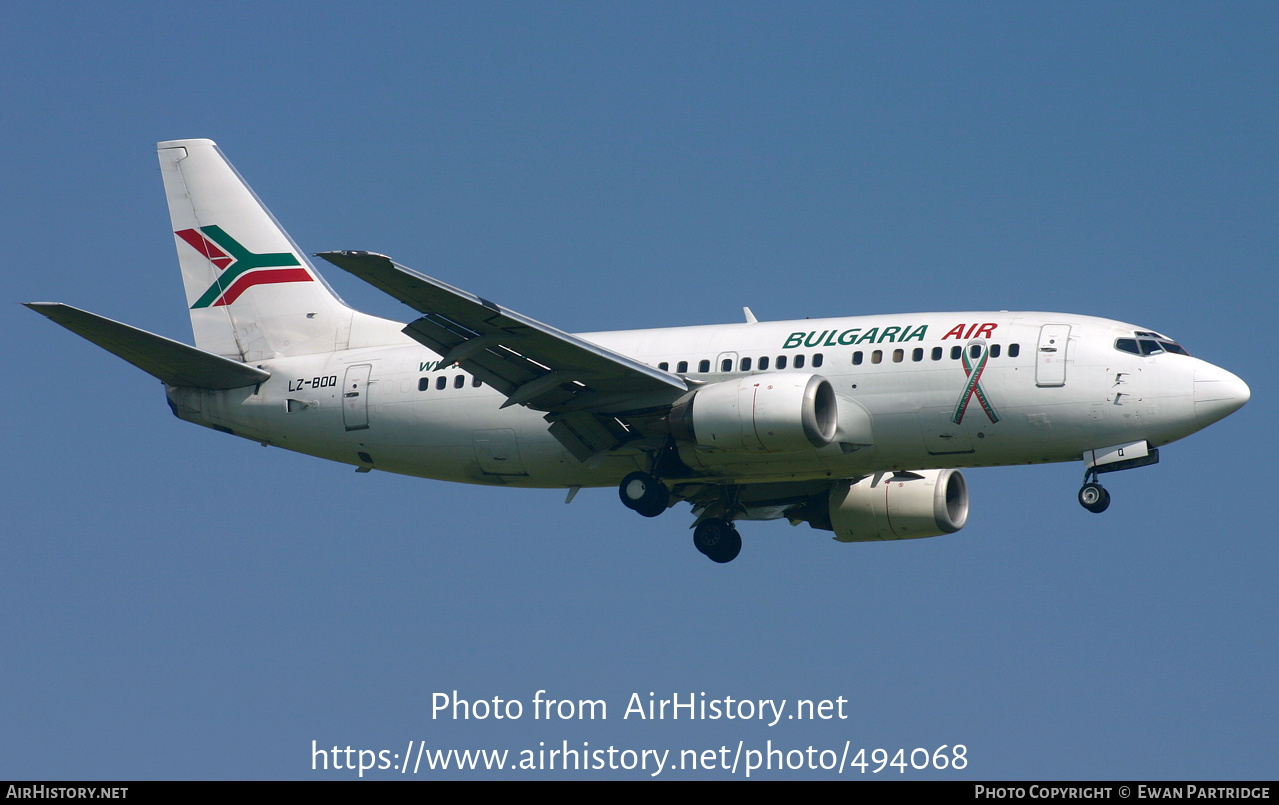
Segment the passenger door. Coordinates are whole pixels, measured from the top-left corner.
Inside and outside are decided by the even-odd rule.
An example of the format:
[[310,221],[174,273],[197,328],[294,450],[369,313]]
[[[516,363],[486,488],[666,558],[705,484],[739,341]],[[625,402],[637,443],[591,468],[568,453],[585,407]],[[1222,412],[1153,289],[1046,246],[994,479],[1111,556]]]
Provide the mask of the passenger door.
[[371,364],[359,364],[348,367],[345,374],[342,399],[344,424],[347,431],[368,429],[368,392]]
[[1036,355],[1036,384],[1040,387],[1060,387],[1065,385],[1070,329],[1069,324],[1044,324],[1041,329]]

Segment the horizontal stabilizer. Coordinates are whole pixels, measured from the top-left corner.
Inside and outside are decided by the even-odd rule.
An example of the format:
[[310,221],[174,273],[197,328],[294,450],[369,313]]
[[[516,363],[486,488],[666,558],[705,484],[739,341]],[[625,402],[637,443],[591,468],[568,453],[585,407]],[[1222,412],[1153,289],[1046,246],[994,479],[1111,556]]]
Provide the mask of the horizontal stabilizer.
[[232,389],[261,383],[271,376],[267,371],[231,360],[173,340],[60,303],[24,303],[27,307],[125,360],[171,386],[211,389]]

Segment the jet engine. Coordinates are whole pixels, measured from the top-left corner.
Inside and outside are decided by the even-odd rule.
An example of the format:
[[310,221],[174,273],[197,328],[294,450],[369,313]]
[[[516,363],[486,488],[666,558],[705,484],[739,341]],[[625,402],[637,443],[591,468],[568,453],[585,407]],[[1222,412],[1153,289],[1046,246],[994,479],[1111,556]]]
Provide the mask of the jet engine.
[[829,493],[829,512],[831,526],[837,540],[845,542],[922,538],[957,532],[965,525],[968,513],[968,489],[962,474],[953,469],[895,473],[878,478],[868,477],[856,482],[846,480],[835,484]]
[[804,451],[827,446],[834,440],[837,426],[837,404],[834,390],[829,380],[814,374],[781,372],[750,376],[704,386],[674,404],[668,418],[671,432],[678,439],[730,452],[751,453],[780,453]]

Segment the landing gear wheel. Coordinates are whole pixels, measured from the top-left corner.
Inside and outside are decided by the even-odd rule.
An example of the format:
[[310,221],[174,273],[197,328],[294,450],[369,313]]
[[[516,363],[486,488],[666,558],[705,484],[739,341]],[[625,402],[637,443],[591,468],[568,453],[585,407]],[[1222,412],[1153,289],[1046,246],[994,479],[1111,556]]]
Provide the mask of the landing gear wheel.
[[1096,513],[1104,512],[1110,504],[1110,494],[1099,483],[1091,482],[1083,485],[1078,494],[1078,498],[1081,505],[1091,512]]
[[739,555],[742,544],[740,535],[730,522],[717,518],[710,518],[699,524],[694,531],[694,544],[698,551],[717,563],[729,563]]
[[619,495],[624,505],[646,517],[654,517],[664,512],[669,505],[670,493],[667,487],[650,474],[636,471],[626,476],[619,486]]

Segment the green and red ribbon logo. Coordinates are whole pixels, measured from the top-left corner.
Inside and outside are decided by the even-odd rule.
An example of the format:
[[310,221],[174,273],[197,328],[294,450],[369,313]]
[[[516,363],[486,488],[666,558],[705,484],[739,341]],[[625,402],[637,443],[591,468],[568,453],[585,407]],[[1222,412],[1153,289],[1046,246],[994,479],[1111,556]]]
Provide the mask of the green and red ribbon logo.
[[207,258],[221,273],[215,281],[195,303],[191,309],[229,305],[248,289],[256,285],[313,281],[313,277],[302,265],[294,254],[288,252],[260,254],[250,252],[217,225],[177,231],[175,234]]
[[[970,401],[975,396],[992,424],[999,421],[999,417],[979,384],[980,378],[990,356],[990,349],[983,340],[974,340],[964,347],[962,355],[963,365],[968,377],[951,420],[956,424],[961,424]],[[978,353],[975,359],[969,357],[972,352]]]

